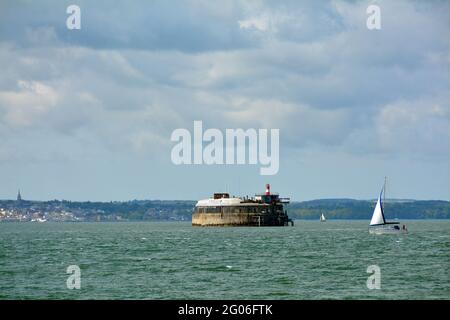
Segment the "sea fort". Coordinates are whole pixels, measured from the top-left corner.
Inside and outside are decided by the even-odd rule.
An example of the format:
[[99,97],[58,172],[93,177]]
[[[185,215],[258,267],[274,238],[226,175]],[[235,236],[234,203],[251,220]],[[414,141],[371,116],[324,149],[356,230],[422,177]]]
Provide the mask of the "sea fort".
[[280,198],[278,194],[270,193],[270,184],[267,184],[265,193],[255,195],[253,198],[244,198],[230,197],[228,193],[215,193],[213,198],[198,201],[196,205],[192,218],[192,225],[196,226],[283,226],[294,225],[293,221],[289,218],[283,205],[289,203],[289,198]]

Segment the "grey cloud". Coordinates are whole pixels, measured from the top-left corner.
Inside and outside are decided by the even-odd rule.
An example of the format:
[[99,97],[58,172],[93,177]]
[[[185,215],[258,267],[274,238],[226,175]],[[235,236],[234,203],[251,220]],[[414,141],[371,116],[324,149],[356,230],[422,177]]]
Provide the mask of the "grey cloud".
[[[58,159],[62,162],[82,158],[97,164],[125,154],[131,157],[144,155],[153,161],[167,157],[170,147],[169,137],[172,130],[182,127],[190,129],[194,120],[203,120],[205,127],[226,128],[281,128],[282,149],[293,153],[338,152],[356,157],[423,154],[430,158],[448,157],[449,148],[447,138],[450,120],[448,112],[450,51],[448,42],[449,26],[442,9],[449,5],[440,1],[427,4],[406,1],[382,2],[383,30],[370,33],[365,27],[365,2],[253,2],[214,2],[197,0],[177,3],[160,1],[149,3],[79,2],[82,9],[82,31],[69,32],[65,27],[65,3],[41,2],[24,6],[25,2],[2,2],[0,10],[0,62],[2,69],[0,76],[0,159],[11,164],[19,158],[40,161]],[[44,96],[18,85],[20,83],[42,85]],[[14,159],[7,155],[21,145]],[[287,159],[293,167],[298,159]]]
[[30,39],[30,34],[46,39],[50,36],[43,30],[51,30],[62,43],[100,49],[176,50],[187,52],[196,52],[214,50],[224,50],[236,48],[244,48],[256,45],[255,40],[240,31],[236,19],[240,13],[240,2],[234,1],[227,4],[216,3],[215,8],[206,2],[191,0],[193,1],[138,1],[128,2],[124,1],[112,3],[108,1],[77,1],[81,9],[81,30],[73,31],[67,29],[65,23],[67,18],[66,9],[70,2],[43,1],[31,5],[24,1],[8,1],[2,4],[0,24],[0,38],[4,41],[12,41],[21,46],[29,46],[36,45],[37,38]]

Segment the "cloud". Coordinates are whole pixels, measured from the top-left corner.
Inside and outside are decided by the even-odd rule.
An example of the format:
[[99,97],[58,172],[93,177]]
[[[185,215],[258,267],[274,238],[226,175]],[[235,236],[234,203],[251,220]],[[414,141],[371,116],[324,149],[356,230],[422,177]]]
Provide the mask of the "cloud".
[[55,107],[58,100],[58,96],[56,92],[52,87],[36,81],[30,81],[20,80],[17,82],[18,90],[14,91],[0,91],[0,110],[4,113],[4,117],[0,118],[6,124],[13,127],[17,126],[22,127],[31,126],[36,120],[38,118],[45,116],[51,109]]
[[27,47],[36,45],[34,41],[29,42],[31,33],[33,40],[37,33],[41,36],[48,35],[42,31],[52,28],[56,37],[63,43],[99,49],[108,49],[175,50],[185,52],[197,52],[215,50],[224,50],[247,47],[255,45],[247,35],[240,33],[235,18],[243,3],[239,1],[229,1],[212,5],[205,1],[191,0],[187,1],[175,0],[169,2],[160,0],[151,2],[139,0],[132,3],[118,2],[113,5],[108,1],[98,1],[94,2],[81,0],[76,3],[81,9],[81,29],[74,32],[67,30],[65,23],[68,16],[66,12],[67,3],[50,1],[43,1],[38,4],[30,5],[25,1],[21,1],[5,3],[0,13],[0,38],[15,42],[21,46]]
[[25,27],[25,32],[26,40],[33,46],[55,45],[57,41],[57,36],[54,27],[47,27],[43,26],[45,27],[38,27],[34,28],[30,27]]
[[257,30],[264,31],[268,30],[269,26],[269,23],[266,18],[265,20],[262,16],[261,18],[252,18],[238,21],[239,27],[242,29],[251,29],[253,28]]
[[413,101],[400,101],[384,106],[380,111],[376,119],[376,127],[381,149],[386,152],[392,152],[402,154],[408,153],[420,157],[429,158],[431,154],[435,156],[440,155],[448,157],[450,154],[450,106],[448,96],[446,100],[432,99]]
[[[34,4],[18,1],[0,3],[0,114],[0,157],[12,163],[20,159],[62,159],[92,159],[92,163],[101,163],[124,155],[168,159],[171,131],[177,128],[191,128],[193,120],[202,120],[205,127],[224,128],[280,128],[282,149],[294,153],[328,153],[332,157],[335,152],[365,159],[377,156],[426,155],[427,159],[441,159],[448,154],[450,59],[448,16],[448,2],[378,1],[382,11],[382,31],[370,32],[366,27],[368,1],[339,1],[321,2],[286,1],[282,2],[189,0],[185,1],[142,1],[110,3],[106,1],[79,1],[82,12],[82,30],[70,31],[65,27],[65,3],[45,1]],[[15,153],[14,160],[7,154]]]

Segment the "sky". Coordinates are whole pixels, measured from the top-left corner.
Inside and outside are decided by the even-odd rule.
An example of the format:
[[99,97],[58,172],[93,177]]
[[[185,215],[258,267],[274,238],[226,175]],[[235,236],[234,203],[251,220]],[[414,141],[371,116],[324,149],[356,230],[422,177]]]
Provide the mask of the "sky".
[[[265,183],[270,183],[273,191],[297,201],[325,198],[375,199],[387,175],[387,198],[450,200],[450,25],[448,1],[238,1],[184,0],[158,1],[7,1],[0,1],[0,199],[14,199],[19,188],[24,199],[43,200],[57,199],[103,201],[119,201],[137,199],[203,199],[215,192],[226,191],[234,195],[251,195],[264,191]],[[280,129],[280,165],[277,175],[260,176],[260,165],[175,165],[170,158],[175,143],[169,139],[176,128],[185,128],[193,132],[194,120],[202,121],[204,128]],[[81,10],[81,30],[71,30],[66,27],[67,6],[77,4]],[[381,30],[369,30],[366,25],[369,14],[365,11],[371,3],[380,7]]]

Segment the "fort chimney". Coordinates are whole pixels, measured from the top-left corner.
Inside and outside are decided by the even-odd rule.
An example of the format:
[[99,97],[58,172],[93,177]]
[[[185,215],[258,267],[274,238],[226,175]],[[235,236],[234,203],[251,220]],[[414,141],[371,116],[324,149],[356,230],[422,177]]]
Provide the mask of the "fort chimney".
[[265,195],[270,195],[270,184],[266,184],[266,188]]

